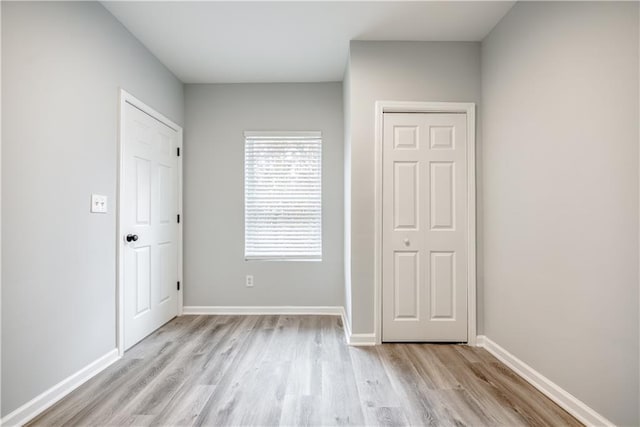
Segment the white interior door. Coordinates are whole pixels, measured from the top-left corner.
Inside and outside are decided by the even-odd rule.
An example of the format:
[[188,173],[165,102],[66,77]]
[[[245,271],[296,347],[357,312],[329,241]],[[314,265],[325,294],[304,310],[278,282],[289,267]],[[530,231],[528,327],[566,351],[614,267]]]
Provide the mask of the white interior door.
[[179,133],[126,101],[123,121],[121,203],[122,260],[124,344],[126,350],[178,314],[178,207],[178,160],[177,149],[179,141]]
[[385,113],[383,124],[383,177],[382,284],[383,312],[382,341],[432,341],[467,342],[467,249],[468,245],[467,202],[467,143],[466,114],[420,113]]

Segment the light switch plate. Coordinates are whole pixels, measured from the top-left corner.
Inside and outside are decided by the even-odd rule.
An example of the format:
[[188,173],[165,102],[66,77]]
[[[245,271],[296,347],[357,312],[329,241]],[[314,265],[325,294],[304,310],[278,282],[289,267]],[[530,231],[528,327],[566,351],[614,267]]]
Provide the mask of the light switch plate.
[[107,195],[91,194],[91,213],[107,213]]

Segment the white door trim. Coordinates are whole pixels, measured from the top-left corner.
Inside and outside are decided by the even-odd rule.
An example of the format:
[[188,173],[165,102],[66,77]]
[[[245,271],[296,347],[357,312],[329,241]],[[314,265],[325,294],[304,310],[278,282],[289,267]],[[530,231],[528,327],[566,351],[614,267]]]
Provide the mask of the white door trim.
[[183,179],[182,160],[183,128],[124,90],[120,88],[118,155],[117,191],[116,228],[117,272],[116,290],[117,294],[116,309],[116,342],[119,356],[124,355],[124,293],[122,285],[123,281],[123,255],[124,243],[122,236],[121,217],[123,217],[121,200],[123,199],[123,189],[121,185],[122,181],[123,167],[122,149],[124,142],[124,131],[125,107],[127,103],[140,110],[178,132],[178,140],[177,145],[182,154],[178,157],[178,169],[177,173],[178,185],[178,211],[181,217],[178,226],[177,250],[178,254],[178,279],[181,284],[178,294],[178,316],[182,315],[183,307],[183,292],[184,286],[183,279],[183,224],[184,220],[182,212],[183,202]]
[[383,148],[383,113],[465,113],[467,120],[467,140],[468,214],[468,255],[467,259],[468,319],[468,345],[476,346],[476,309],[477,305],[476,296],[476,186],[475,163],[475,103],[431,102],[377,101],[375,105],[375,237],[374,251],[375,261],[374,286],[374,334],[377,345],[382,343],[382,224],[383,196],[382,192]]

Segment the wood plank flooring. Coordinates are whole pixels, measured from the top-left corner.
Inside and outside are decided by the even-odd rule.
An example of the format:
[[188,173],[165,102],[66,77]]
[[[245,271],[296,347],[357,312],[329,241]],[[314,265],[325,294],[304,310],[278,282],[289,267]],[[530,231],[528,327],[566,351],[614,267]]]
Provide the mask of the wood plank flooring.
[[32,426],[83,425],[145,426],[154,425],[173,425],[260,426],[343,425],[520,426],[578,426],[577,421],[482,349],[458,345],[412,344],[386,344],[374,347],[351,347],[346,345],[340,317],[332,316],[185,316],[174,319],[127,352],[124,357],[31,422]]

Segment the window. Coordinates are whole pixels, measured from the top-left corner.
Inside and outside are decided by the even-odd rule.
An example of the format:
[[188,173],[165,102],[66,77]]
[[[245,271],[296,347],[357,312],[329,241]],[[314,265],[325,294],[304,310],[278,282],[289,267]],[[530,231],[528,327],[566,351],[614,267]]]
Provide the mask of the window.
[[322,141],[320,132],[245,132],[245,260],[322,260],[321,200],[321,155]]

